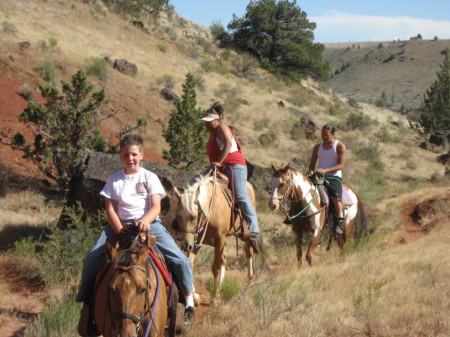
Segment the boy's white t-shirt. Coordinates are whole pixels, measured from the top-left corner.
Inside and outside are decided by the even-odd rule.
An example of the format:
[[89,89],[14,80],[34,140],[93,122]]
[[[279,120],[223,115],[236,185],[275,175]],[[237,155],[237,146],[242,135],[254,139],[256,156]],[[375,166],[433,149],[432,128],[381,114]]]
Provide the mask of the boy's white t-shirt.
[[124,220],[139,219],[147,213],[151,207],[151,195],[160,194],[162,200],[166,195],[164,189],[157,175],[141,167],[138,173],[131,175],[126,175],[124,169],[110,175],[104,187],[100,193],[101,196],[113,200],[117,202],[116,211],[120,219]]

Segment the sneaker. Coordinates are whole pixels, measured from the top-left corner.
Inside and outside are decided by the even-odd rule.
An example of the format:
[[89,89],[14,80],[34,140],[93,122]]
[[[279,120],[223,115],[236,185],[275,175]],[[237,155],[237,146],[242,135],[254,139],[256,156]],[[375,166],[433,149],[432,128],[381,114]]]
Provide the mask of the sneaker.
[[334,230],[336,234],[341,235],[344,233],[341,227],[337,225],[337,226],[334,227]]
[[190,328],[194,319],[195,313],[195,308],[191,306],[190,306],[185,309],[184,318],[184,330],[186,330]]

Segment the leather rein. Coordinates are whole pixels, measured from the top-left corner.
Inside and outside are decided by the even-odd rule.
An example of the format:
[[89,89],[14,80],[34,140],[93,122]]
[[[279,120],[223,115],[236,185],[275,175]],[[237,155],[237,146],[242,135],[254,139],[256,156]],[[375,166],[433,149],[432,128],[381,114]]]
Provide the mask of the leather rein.
[[[314,193],[311,199],[308,203],[301,211],[291,217],[288,213],[287,216],[290,220],[297,218],[297,217],[302,218],[309,218],[321,213],[327,206],[323,206],[317,211],[313,213],[304,215],[300,215],[304,212],[309,208],[314,200],[317,193],[318,188],[317,185],[313,185],[314,187]],[[282,197],[279,197],[275,199],[282,200],[286,200],[291,199],[291,203],[295,202],[299,202],[305,200],[305,198],[301,199],[295,199],[294,196],[294,192],[295,190],[293,180],[291,176],[291,172],[289,170],[288,174],[288,178],[284,180],[287,182],[285,183],[289,183],[289,185],[286,191]],[[311,194],[311,190],[310,188],[309,194]]]
[[[150,329],[153,323],[153,318],[155,313],[156,307],[155,303],[156,303],[159,296],[160,290],[160,278],[157,272],[157,267],[149,255],[148,260],[150,261],[156,277],[157,285],[154,300],[153,298],[153,303],[151,306],[149,299],[149,290],[151,287],[149,279],[149,275],[146,269],[140,265],[124,266],[117,266],[115,271],[121,270],[126,272],[133,269],[136,269],[144,272],[146,276],[146,283],[147,287],[145,289],[146,294],[144,307],[141,311],[139,317],[129,313],[123,312],[113,313],[110,302],[109,291],[107,293],[107,303],[113,329],[115,329],[114,321],[118,319],[129,319],[133,321],[136,325],[136,335],[140,335],[143,330],[143,321],[146,315],[150,313],[150,319],[145,330],[144,337],[148,337],[149,335]],[[137,237],[133,240],[136,241]]]

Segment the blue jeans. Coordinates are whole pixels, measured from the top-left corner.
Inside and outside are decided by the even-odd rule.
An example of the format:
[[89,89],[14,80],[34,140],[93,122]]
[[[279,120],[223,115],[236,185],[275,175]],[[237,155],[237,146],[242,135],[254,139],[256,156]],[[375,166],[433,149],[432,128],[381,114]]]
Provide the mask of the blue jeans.
[[255,209],[248,195],[247,190],[247,167],[244,165],[234,165],[230,165],[232,169],[232,176],[228,165],[223,171],[229,178],[231,184],[231,179],[233,179],[234,187],[234,191],[235,197],[241,208],[243,212],[244,217],[247,222],[249,226],[250,233],[259,233],[259,227]]
[[[175,276],[185,294],[193,290],[193,277],[191,263],[190,259],[183,254],[170,234],[162,224],[160,219],[156,219],[151,225],[149,233],[156,235],[156,246],[161,251],[165,258],[169,269]],[[107,239],[111,242],[115,233],[109,225],[106,225],[100,235],[95,244],[85,257],[83,266],[81,282],[76,300],[78,302],[88,301],[92,291],[97,273],[105,261],[105,243]]]

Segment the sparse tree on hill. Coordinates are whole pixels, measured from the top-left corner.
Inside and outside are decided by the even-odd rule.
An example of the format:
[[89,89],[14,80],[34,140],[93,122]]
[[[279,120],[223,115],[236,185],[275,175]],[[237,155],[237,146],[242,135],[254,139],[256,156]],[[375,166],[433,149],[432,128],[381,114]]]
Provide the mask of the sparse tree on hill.
[[315,79],[326,80],[331,69],[328,63],[323,61],[322,54],[325,46],[318,43],[313,43],[314,36],[313,31],[316,27],[315,23],[309,21],[306,14],[296,5],[296,1],[282,0],[253,0],[248,4],[245,16],[239,19],[235,14],[228,27],[231,32],[234,46],[238,49],[254,56],[260,61],[263,67],[274,73],[296,80],[306,76],[310,76]]
[[186,170],[190,170],[198,168],[207,163],[205,150],[208,138],[206,130],[201,120],[204,110],[196,107],[196,96],[194,75],[190,71],[186,76],[186,80],[183,86],[183,92],[182,99],[176,102],[176,110],[172,110],[168,126],[163,125],[163,136],[170,146],[170,150],[163,149],[163,158],[167,160],[170,166],[181,167]]
[[105,4],[111,7],[120,13],[130,15],[134,17],[139,17],[142,12],[145,12],[154,17],[157,17],[161,11],[167,7],[169,3],[169,0],[102,0]]
[[[88,81],[85,73],[80,70],[72,77],[70,82],[61,81],[62,91],[51,85],[40,85],[41,94],[46,100],[45,105],[40,104],[30,99],[27,107],[19,116],[19,121],[25,123],[34,136],[33,142],[28,142],[21,133],[17,133],[12,136],[2,133],[2,143],[23,152],[25,158],[30,160],[51,180],[57,183],[61,190],[70,193],[72,189],[71,183],[80,172],[81,166],[86,154],[91,151],[104,151],[108,144],[103,137],[99,129],[101,121],[110,117],[115,113],[105,114],[104,109],[108,99],[104,89],[97,91],[93,91],[93,87]],[[128,131],[145,125],[147,123],[140,118],[136,127],[128,127]],[[128,132],[121,129],[121,133]]]
[[424,100],[421,106],[420,124],[426,133],[433,133],[440,130],[450,130],[450,66],[449,53],[445,53],[445,58],[440,70],[437,74],[437,79],[426,92],[424,96]]

